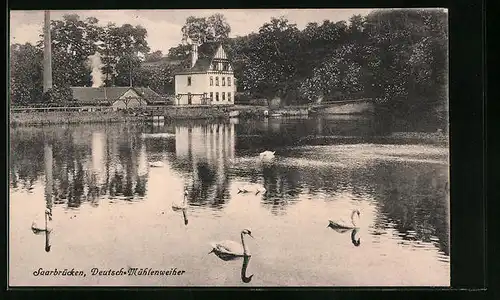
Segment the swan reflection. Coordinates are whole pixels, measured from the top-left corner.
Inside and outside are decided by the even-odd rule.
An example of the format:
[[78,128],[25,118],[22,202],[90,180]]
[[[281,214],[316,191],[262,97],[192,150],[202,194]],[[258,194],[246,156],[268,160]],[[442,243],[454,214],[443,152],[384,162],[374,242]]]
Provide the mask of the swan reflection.
[[[252,278],[253,278],[254,274],[252,274],[249,276],[246,275],[246,273],[251,256],[245,255],[244,254],[240,276],[241,274],[241,279],[243,283],[247,283],[251,282]],[[236,256],[221,252],[212,250],[210,253],[214,253],[217,257],[224,261],[230,261],[237,260],[241,259],[241,256]]]
[[45,214],[45,223],[43,227],[38,225],[34,220],[31,227],[33,234],[38,235],[44,234],[45,236],[45,250],[46,252],[50,252],[51,248],[50,241],[50,235],[52,231],[52,229],[48,223],[47,222],[52,220],[52,214],[51,209],[46,209]]
[[352,244],[357,247],[360,246],[361,243],[359,235],[359,228],[350,229],[346,228],[342,228],[336,227],[330,223],[327,227],[331,228],[332,229],[337,232],[342,234],[347,232],[351,232],[351,236],[350,234]]
[[186,225],[188,225],[187,210],[188,209],[182,209],[182,212],[184,221],[184,225],[188,226]]
[[251,282],[252,278],[255,275],[253,274],[247,277],[246,275],[246,271],[251,257],[249,256],[244,256],[243,258],[243,262],[241,270],[241,278],[242,282],[247,283]]

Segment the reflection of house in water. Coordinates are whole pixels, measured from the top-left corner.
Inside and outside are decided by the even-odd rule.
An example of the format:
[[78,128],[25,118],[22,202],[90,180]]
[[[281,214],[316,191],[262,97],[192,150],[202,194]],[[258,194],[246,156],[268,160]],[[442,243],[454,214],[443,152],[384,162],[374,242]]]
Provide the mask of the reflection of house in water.
[[228,158],[230,159],[234,158],[235,139],[234,124],[228,123],[230,124],[213,124],[193,126],[176,126],[176,135],[175,139],[176,143],[176,154],[177,158],[187,158],[191,157],[199,159],[205,159],[210,163],[217,161],[219,157]]
[[215,204],[224,200],[228,195],[227,187],[228,181],[226,162],[234,158],[235,140],[235,133],[234,124],[228,123],[216,124],[176,126],[176,135],[175,139],[177,160],[183,170],[192,174],[193,178],[193,190],[190,198],[200,200],[213,200]]

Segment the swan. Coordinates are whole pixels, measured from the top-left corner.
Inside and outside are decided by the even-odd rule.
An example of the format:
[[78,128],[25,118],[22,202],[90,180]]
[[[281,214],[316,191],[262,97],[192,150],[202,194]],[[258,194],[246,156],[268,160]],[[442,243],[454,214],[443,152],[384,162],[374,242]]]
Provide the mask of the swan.
[[184,191],[183,201],[180,203],[173,203],[172,205],[172,209],[175,211],[182,210],[187,208],[187,201],[188,191],[186,188]]
[[36,220],[32,222],[32,224],[31,228],[34,233],[37,234],[44,232],[51,232],[52,230],[48,225],[48,221],[52,220],[52,213],[51,209],[47,208],[45,211],[44,215],[45,217],[44,221],[45,221],[44,227],[40,226],[42,224],[37,224]]
[[265,150],[267,151],[261,152],[259,155],[261,160],[262,159],[273,159],[275,156],[275,151],[271,151]]
[[252,192],[256,195],[258,195],[260,193],[265,194],[267,190],[262,186],[254,187],[250,187],[247,186],[243,187],[238,187],[238,193],[236,194],[245,193],[243,194]]
[[161,161],[157,161],[153,162],[149,162],[149,166],[152,167],[163,167],[164,165],[165,164]]
[[[251,282],[252,278],[255,275],[253,274],[247,277],[246,273],[247,269],[251,256],[245,255],[243,257],[243,261],[241,269],[241,274],[240,272],[242,282],[247,283]],[[224,254],[220,252],[218,252],[212,251],[217,257],[224,261],[230,261],[235,260],[241,258],[236,256]]]
[[347,229],[353,229],[358,228],[357,223],[355,219],[355,215],[357,214],[358,218],[360,217],[360,213],[358,209],[354,209],[351,214],[351,224],[349,224],[343,220],[341,219],[335,221],[329,220],[329,224],[328,227],[330,227],[333,229],[340,229],[338,230]]
[[213,243],[211,245],[213,249],[210,253],[214,253],[220,257],[227,257],[229,258],[234,257],[251,256],[251,255],[245,243],[244,239],[244,235],[246,234],[253,238],[251,234],[251,230],[249,229],[242,230],[240,235],[241,237],[241,244],[234,241],[229,240]]

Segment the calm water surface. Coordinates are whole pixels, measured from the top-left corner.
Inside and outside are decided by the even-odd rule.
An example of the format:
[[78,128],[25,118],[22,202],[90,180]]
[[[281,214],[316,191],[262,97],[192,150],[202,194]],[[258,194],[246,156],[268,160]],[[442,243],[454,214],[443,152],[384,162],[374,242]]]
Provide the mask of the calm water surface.
[[[327,119],[271,119],[266,121],[180,122],[159,125],[129,124],[34,127],[11,128],[9,276],[11,285],[140,285],[163,286],[340,286],[449,285],[448,146],[444,144],[374,135],[372,121],[361,118],[331,118]],[[250,228],[255,239],[245,238],[252,255],[250,259],[223,260],[210,252],[210,243],[227,239],[240,242],[240,231]],[[185,274],[174,276],[92,276],[90,270],[95,267],[102,269],[152,268],[158,270],[183,269]],[[360,209],[359,231],[338,232],[327,227],[329,219],[349,219],[352,209]],[[50,276],[34,276],[33,272],[40,268],[50,270],[66,268],[85,271],[86,277]],[[34,234],[31,227],[33,221],[43,224],[45,207],[52,207],[51,234]],[[171,204],[182,202],[185,187],[189,190],[187,210],[174,211]],[[276,150],[276,158],[270,162],[260,162],[259,153],[265,150]],[[237,193],[243,186],[248,189],[265,187],[266,193]],[[159,167],[150,167],[149,162],[162,162]]]

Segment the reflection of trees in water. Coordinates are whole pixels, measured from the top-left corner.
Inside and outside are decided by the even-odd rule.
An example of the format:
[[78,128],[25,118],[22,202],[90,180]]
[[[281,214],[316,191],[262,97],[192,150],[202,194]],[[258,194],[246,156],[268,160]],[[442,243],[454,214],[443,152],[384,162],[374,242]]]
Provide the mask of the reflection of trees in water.
[[34,183],[41,174],[43,174],[44,168],[43,162],[44,160],[44,137],[40,135],[20,134],[19,135],[11,134],[10,145],[10,158],[11,186],[14,188],[19,187],[26,190],[32,190]]
[[77,127],[57,128],[45,128],[13,133],[11,145],[11,184],[19,186],[24,182],[28,183],[25,188],[28,189],[44,171],[44,143],[49,142],[52,146],[52,153],[53,159],[52,168],[54,204],[67,204],[69,208],[79,207],[84,200],[95,206],[98,205],[98,201],[103,195],[120,193],[125,196],[131,197],[135,195],[142,197],[146,194],[147,175],[139,175],[137,165],[140,146],[139,131],[128,131],[118,126],[104,128],[102,143],[98,146],[103,147],[102,170],[98,171],[92,169],[89,165],[92,161],[91,153],[94,146],[91,142],[93,132],[82,126]]
[[199,161],[194,164],[196,169],[193,173],[193,185],[191,186],[188,198],[189,203],[199,206],[209,206],[213,208],[222,208],[223,206],[229,198],[229,179],[226,173],[219,172],[215,166],[211,165],[204,161]]
[[366,138],[373,135],[373,119],[366,117],[327,119],[320,116],[315,118],[301,119],[287,119],[289,118],[258,120],[242,120],[236,127],[237,133],[238,153],[243,153],[257,149],[263,149],[290,146],[296,146],[298,142],[302,145],[307,144],[315,144],[315,140],[307,137],[330,136],[345,136],[362,137]]
[[295,201],[302,191],[302,185],[301,174],[295,169],[272,165],[264,165],[262,169],[263,180],[263,184],[266,191],[262,198],[263,206],[270,208],[272,213],[284,212],[286,206]]
[[229,198],[229,160],[234,156],[234,129],[232,124],[228,123],[186,122],[181,122],[175,125],[175,151],[166,155],[171,162],[171,168],[177,171],[191,183],[188,200],[192,205],[207,206],[218,209],[223,207],[226,202]]
[[406,240],[417,240],[430,243],[434,235],[439,239],[439,249],[449,255],[448,198],[446,192],[447,173],[444,166],[438,166],[432,169],[427,165],[413,165],[391,164],[378,164],[373,171],[373,180],[376,184],[375,192],[381,211],[388,220],[379,219],[375,226],[382,227],[388,226],[386,222],[393,222],[396,230],[401,233],[401,237]]

